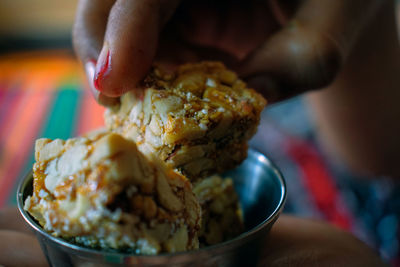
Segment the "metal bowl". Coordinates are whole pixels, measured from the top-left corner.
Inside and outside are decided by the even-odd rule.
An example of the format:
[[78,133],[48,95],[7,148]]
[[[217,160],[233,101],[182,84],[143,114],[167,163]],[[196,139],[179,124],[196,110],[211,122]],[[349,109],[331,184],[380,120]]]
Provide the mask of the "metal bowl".
[[48,261],[52,266],[113,266],[117,265],[136,266],[159,266],[163,265],[172,266],[250,266],[256,264],[263,242],[273,224],[277,219],[283,208],[286,196],[286,189],[284,179],[279,171],[270,160],[260,153],[249,149],[248,157],[242,164],[235,169],[224,174],[223,176],[232,178],[242,206],[246,231],[232,240],[192,251],[169,254],[167,253],[154,256],[144,256],[90,249],[71,244],[60,238],[55,237],[45,232],[42,228],[23,208],[26,197],[32,194],[32,174],[28,175],[19,185],[17,193],[17,201],[19,210],[27,223],[32,227]]

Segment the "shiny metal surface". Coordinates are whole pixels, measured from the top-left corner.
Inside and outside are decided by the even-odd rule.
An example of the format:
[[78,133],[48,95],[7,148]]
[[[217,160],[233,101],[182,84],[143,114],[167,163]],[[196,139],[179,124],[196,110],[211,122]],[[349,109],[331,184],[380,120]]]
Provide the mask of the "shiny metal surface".
[[102,251],[84,248],[68,243],[62,239],[54,237],[43,231],[41,227],[23,208],[24,199],[32,193],[32,174],[28,175],[19,185],[17,193],[18,208],[25,220],[33,229],[49,262],[53,266],[154,266],[251,266],[255,264],[262,244],[271,227],[278,217],[283,208],[286,196],[286,188],[282,175],[269,159],[260,153],[249,149],[248,158],[238,167],[222,176],[231,177],[234,181],[235,188],[239,196],[243,211],[246,228],[246,232],[235,238],[226,242],[194,251],[170,254],[163,254],[155,256],[141,256],[129,254]]

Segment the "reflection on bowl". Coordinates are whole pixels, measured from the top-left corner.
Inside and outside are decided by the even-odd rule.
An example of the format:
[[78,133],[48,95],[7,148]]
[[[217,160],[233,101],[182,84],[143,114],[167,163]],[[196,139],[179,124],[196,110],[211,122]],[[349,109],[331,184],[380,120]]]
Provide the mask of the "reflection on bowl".
[[246,231],[234,239],[211,246],[192,251],[169,254],[162,254],[154,256],[144,256],[113,252],[106,252],[82,247],[69,243],[62,239],[53,236],[44,231],[41,226],[23,209],[25,197],[32,194],[32,174],[28,175],[19,185],[17,193],[17,201],[19,210],[26,221],[33,229],[51,266],[113,266],[117,265],[140,266],[248,266],[255,264],[264,239],[283,208],[286,196],[285,183],[281,174],[271,161],[260,153],[249,149],[248,157],[240,166],[224,174],[223,176],[232,178],[242,206]]

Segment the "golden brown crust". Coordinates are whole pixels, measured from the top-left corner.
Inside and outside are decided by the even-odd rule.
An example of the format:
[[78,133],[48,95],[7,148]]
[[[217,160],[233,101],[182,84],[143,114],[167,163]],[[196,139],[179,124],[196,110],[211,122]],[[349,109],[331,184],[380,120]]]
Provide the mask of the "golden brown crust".
[[97,247],[120,249],[129,249],[141,254],[156,254],[163,251],[171,252],[198,248],[197,233],[200,227],[201,214],[200,207],[193,193],[190,182],[184,177],[167,168],[155,159],[146,157],[137,150],[135,143],[114,133],[103,133],[92,136],[70,139],[66,141],[44,139],[38,140],[36,147],[36,162],[34,166],[34,191],[32,196],[26,200],[25,207],[45,229],[54,235],[72,239],[81,244]]
[[[39,139],[35,146],[34,185],[33,195],[26,200],[25,207],[48,232],[86,246],[127,250],[142,254],[153,254],[194,249],[199,246],[198,232],[204,245],[210,245],[233,238],[243,230],[239,204],[230,179],[224,180],[216,176],[200,180],[206,176],[224,171],[238,165],[247,155],[247,140],[255,133],[259,120],[260,114],[266,103],[263,97],[250,88],[233,73],[217,62],[203,62],[196,64],[185,64],[173,73],[168,73],[157,67],[153,68],[142,84],[144,91],[132,91],[121,97],[120,106],[107,109],[105,119],[109,131],[99,131],[83,137],[66,140]],[[183,175],[187,176],[196,183],[194,191],[190,182]]]
[[175,73],[168,73],[155,66],[143,82],[144,89],[143,93],[135,92],[130,92],[121,97],[121,105],[106,112],[106,124],[109,129],[136,141],[142,150],[155,155],[193,180],[229,169],[240,163],[247,155],[247,142],[255,132],[259,122],[260,114],[266,103],[265,99],[253,90],[246,88],[246,84],[238,78],[235,73],[226,69],[223,64],[216,62],[201,62],[203,63],[182,65]]
[[194,185],[193,190],[202,208],[202,226],[199,235],[200,246],[205,246],[212,245],[229,240],[241,234],[244,230],[244,226],[241,208],[239,204],[239,199],[234,189],[232,179],[228,178],[223,179],[220,176],[214,175],[198,182]]

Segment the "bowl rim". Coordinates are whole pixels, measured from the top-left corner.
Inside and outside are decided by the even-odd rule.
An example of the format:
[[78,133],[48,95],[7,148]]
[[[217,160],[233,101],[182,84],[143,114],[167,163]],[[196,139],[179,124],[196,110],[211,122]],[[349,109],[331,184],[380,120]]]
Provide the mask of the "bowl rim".
[[281,172],[273,162],[266,156],[253,148],[248,149],[248,156],[256,157],[258,161],[263,162],[275,175],[279,182],[280,188],[280,198],[278,204],[270,215],[260,223],[251,229],[244,232],[232,239],[213,245],[200,248],[195,250],[170,253],[162,253],[155,255],[143,255],[131,253],[114,251],[102,250],[83,247],[75,244],[70,243],[60,237],[56,237],[46,232],[31,216],[24,208],[23,190],[33,178],[32,171],[28,172],[18,184],[16,197],[18,209],[25,221],[35,232],[40,234],[63,248],[94,255],[116,257],[134,257],[140,259],[146,259],[166,257],[167,258],[173,257],[181,255],[187,256],[192,254],[205,253],[227,247],[234,247],[238,246],[245,240],[253,238],[255,234],[277,219],[283,209],[287,195],[286,183]]

